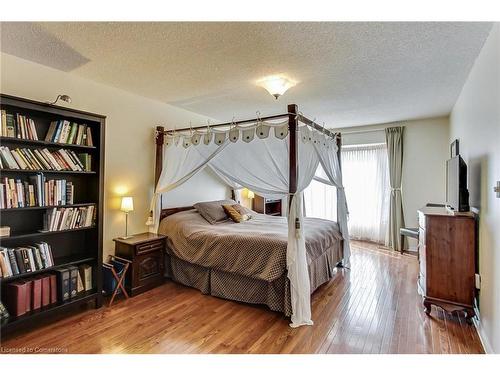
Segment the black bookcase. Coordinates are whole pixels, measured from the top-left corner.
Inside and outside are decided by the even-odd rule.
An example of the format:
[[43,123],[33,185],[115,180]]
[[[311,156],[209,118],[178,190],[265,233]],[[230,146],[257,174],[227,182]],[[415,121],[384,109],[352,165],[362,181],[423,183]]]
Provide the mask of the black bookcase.
[[[0,94],[0,108],[9,113],[23,115],[34,120],[39,141],[5,137],[0,137],[0,145],[12,148],[23,148],[56,150],[61,148],[73,150],[77,153],[90,153],[92,160],[91,172],[55,171],[41,171],[1,169],[2,177],[25,179],[34,174],[43,173],[47,179],[65,179],[73,183],[75,189],[74,204],[59,207],[74,207],[94,205],[97,211],[94,226],[54,232],[41,232],[43,225],[43,216],[48,207],[0,208],[0,224],[11,228],[10,237],[0,237],[1,246],[9,248],[30,245],[43,240],[51,245],[55,266],[50,268],[0,279],[0,300],[5,292],[4,286],[8,283],[23,278],[31,277],[39,273],[50,273],[51,269],[70,265],[89,264],[93,270],[93,289],[79,294],[75,297],[66,301],[53,304],[17,317],[11,317],[1,323],[0,336],[25,329],[31,326],[43,324],[60,314],[69,312],[79,305],[93,301],[98,309],[102,304],[102,265],[103,209],[104,155],[105,116],[66,108],[2,94]],[[89,126],[92,132],[93,146],[71,145],[44,141],[51,121],[66,120]]]

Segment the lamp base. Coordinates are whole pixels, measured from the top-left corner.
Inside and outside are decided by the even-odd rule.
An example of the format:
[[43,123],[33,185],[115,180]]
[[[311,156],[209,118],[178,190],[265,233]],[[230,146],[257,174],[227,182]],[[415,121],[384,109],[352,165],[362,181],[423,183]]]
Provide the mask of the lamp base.
[[132,235],[128,235],[130,236],[122,236],[118,238],[120,239],[129,239],[135,237]]

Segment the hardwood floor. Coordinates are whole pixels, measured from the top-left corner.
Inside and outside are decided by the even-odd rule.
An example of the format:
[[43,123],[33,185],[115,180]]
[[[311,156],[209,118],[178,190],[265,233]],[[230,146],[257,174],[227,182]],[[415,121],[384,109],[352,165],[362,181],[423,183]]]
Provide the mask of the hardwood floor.
[[352,242],[351,269],[339,269],[334,279],[320,288],[312,297],[313,326],[291,329],[284,317],[265,308],[228,301],[204,295],[197,291],[171,282],[126,301],[120,301],[111,308],[91,309],[41,328],[3,340],[0,345],[3,353],[28,348],[40,348],[42,352],[83,353],[484,353],[476,330],[461,317],[447,315],[440,309],[434,307],[430,318],[424,314],[420,296],[416,293],[417,259],[411,255],[400,255],[363,242]]

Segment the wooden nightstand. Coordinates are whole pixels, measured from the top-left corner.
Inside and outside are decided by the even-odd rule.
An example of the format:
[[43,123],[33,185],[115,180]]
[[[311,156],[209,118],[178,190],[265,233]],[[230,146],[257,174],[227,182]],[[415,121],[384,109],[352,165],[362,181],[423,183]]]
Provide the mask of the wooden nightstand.
[[253,210],[259,213],[265,214],[273,216],[282,216],[282,203],[281,199],[271,199],[262,197],[256,194],[253,201]]
[[153,233],[142,233],[134,235],[127,239],[115,238],[115,255],[131,260],[132,264],[125,281],[125,285],[127,289],[132,296],[153,288],[163,283],[164,279],[164,260],[165,242],[166,236]]

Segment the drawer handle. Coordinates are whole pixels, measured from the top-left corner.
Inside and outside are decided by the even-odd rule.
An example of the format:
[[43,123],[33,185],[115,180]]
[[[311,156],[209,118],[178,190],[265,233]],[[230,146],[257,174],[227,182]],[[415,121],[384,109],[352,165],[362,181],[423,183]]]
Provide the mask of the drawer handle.
[[151,243],[153,244],[146,245],[142,245],[138,247],[138,249],[139,251],[148,250],[155,248],[161,249],[161,244],[159,243]]

